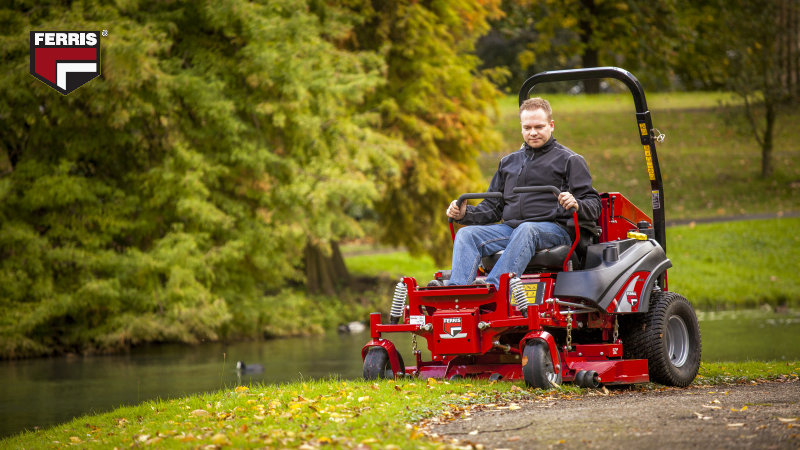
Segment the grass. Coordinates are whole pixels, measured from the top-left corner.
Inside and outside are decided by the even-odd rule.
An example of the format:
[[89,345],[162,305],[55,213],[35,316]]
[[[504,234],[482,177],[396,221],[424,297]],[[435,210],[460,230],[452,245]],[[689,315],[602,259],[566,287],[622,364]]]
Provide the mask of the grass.
[[667,239],[668,255],[674,264],[668,273],[669,287],[685,296],[698,306],[706,309],[730,306],[753,307],[765,303],[775,305],[800,305],[800,260],[796,256],[800,250],[800,236],[796,232],[800,227],[800,218],[783,218],[779,219],[755,220],[673,227],[667,228]]
[[[180,447],[226,447],[313,448],[324,446],[351,448],[439,448],[443,443],[423,433],[417,423],[422,419],[437,416],[451,419],[468,415],[472,405],[494,405],[507,409],[519,408],[518,401],[546,396],[573,397],[587,391],[568,385],[555,392],[521,389],[522,383],[475,381],[444,382],[433,380],[415,380],[347,381],[346,380],[302,381],[280,385],[240,387],[180,399],[146,402],[137,406],[121,408],[102,414],[85,416],[49,429],[24,433],[0,441],[2,448],[58,448],[78,446],[82,448],[143,447],[165,448]],[[800,361],[785,362],[703,363],[695,384],[704,385],[777,379],[797,379],[800,372]],[[644,388],[655,388],[651,383]]]

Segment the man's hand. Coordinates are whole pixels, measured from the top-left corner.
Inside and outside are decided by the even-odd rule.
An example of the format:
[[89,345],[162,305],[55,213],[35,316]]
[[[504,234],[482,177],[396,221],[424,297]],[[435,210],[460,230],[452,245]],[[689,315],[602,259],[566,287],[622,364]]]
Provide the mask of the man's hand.
[[570,192],[563,191],[558,197],[558,201],[560,205],[569,211],[573,206],[577,211],[579,207],[578,202]]
[[456,206],[457,200],[453,200],[449,206],[446,211],[446,215],[451,218],[457,221],[462,219],[466,215],[466,210],[467,202],[463,201],[460,208]]

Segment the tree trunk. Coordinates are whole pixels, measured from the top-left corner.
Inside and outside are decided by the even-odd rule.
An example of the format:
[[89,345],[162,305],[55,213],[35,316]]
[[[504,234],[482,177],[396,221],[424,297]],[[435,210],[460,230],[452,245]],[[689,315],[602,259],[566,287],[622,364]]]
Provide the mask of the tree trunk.
[[766,114],[766,121],[762,145],[762,167],[761,174],[762,178],[768,178],[772,176],[773,172],[772,156],[773,144],[773,139],[776,117],[776,112],[775,105],[768,102],[765,104]]
[[337,242],[331,242],[331,254],[325,254],[318,246],[311,244],[307,244],[305,251],[306,285],[309,292],[313,294],[323,294],[331,296],[336,295],[338,289],[349,286],[350,282],[350,277]]
[[[595,67],[599,66],[599,58],[598,49],[593,46],[592,39],[594,32],[591,22],[591,17],[596,16],[596,9],[595,0],[581,0],[581,5],[584,11],[579,20],[580,38],[583,45],[582,64],[584,68]],[[600,79],[589,79],[583,81],[584,91],[589,94],[596,94],[600,92]]]

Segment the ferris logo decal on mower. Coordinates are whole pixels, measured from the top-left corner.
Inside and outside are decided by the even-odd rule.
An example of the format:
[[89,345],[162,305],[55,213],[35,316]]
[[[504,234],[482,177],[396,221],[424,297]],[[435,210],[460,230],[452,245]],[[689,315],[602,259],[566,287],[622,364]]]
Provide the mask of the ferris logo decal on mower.
[[99,47],[101,32],[95,31],[72,31],[68,32],[54,31],[30,31],[30,74],[62,94],[66,95],[100,75],[100,54]]
[[443,326],[445,333],[440,334],[440,337],[445,339],[462,338],[468,335],[465,333],[461,332],[462,328],[462,320],[459,316],[455,318],[443,318]]

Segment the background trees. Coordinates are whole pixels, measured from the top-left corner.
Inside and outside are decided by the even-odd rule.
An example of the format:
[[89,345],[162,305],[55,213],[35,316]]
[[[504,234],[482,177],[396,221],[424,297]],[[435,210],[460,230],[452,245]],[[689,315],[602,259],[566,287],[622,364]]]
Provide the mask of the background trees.
[[748,137],[752,136],[760,149],[762,157],[761,176],[768,179],[774,171],[772,159],[774,136],[779,117],[788,109],[796,108],[800,94],[800,4],[791,0],[748,0],[722,1],[710,0],[697,2],[687,2],[682,14],[686,29],[692,31],[679,55],[676,71],[688,87],[730,91],[736,94],[744,104],[742,119],[735,124]]
[[[399,214],[417,198],[437,192],[422,208],[453,194],[439,191],[442,168],[451,158],[461,161],[448,169],[451,187],[464,185],[475,172],[473,156],[489,142],[478,137],[491,134],[483,111],[494,94],[493,86],[470,73],[478,61],[468,55],[472,37],[485,27],[483,5],[470,1],[432,7],[392,2],[373,10],[368,3],[343,8],[332,2],[233,1],[208,3],[143,1],[110,6],[99,2],[22,3],[0,11],[2,59],[8,71],[0,80],[0,123],[3,155],[0,193],[0,305],[6,312],[0,322],[0,354],[9,357],[64,351],[104,351],[146,341],[196,341],[232,336],[311,332],[348,315],[325,313],[340,308],[344,298],[322,300],[289,288],[305,285],[308,292],[332,292],[341,274],[335,267],[337,241],[364,233],[358,218],[378,208],[390,218],[391,234],[423,233],[425,225]],[[102,76],[65,98],[28,74],[29,30],[85,30],[109,29],[109,36],[101,41]],[[373,30],[389,25],[374,41],[358,40],[352,11],[364,8]],[[455,40],[443,22],[455,27],[469,22],[474,29]],[[422,239],[416,248],[433,248],[436,244]],[[417,84],[398,89],[408,78]]]

